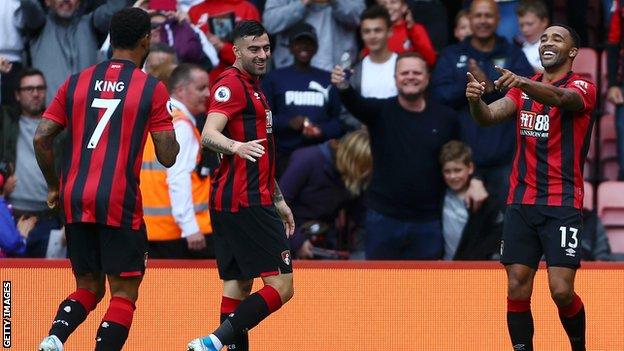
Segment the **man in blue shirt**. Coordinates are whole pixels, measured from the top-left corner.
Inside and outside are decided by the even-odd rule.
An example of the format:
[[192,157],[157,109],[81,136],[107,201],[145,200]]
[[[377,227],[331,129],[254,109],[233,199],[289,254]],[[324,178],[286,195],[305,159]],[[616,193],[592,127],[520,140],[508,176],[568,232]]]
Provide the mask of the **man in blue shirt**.
[[273,124],[276,135],[277,153],[277,176],[281,175],[287,164],[291,153],[302,146],[317,144],[332,138],[340,137],[344,133],[341,127],[339,116],[341,109],[340,99],[335,88],[331,88],[330,73],[311,66],[310,63],[318,48],[317,36],[313,27],[307,23],[303,22],[298,24],[292,29],[290,39],[290,50],[295,60],[293,65],[272,71],[263,80],[263,89],[271,107],[273,115]]
[[448,47],[441,53],[432,76],[433,97],[439,99],[442,103],[452,107],[459,112],[460,129],[461,139],[472,147],[477,171],[483,178],[489,192],[498,203],[503,204],[506,198],[509,182],[508,177],[513,156],[515,143],[514,119],[492,127],[481,127],[471,118],[467,100],[465,96],[466,75],[468,71],[480,81],[486,81],[486,91],[482,98],[487,104],[505,96],[506,92],[495,90],[493,82],[501,75],[495,70],[494,65],[505,68],[519,75],[532,76],[534,71],[522,51],[502,37],[496,35],[500,14],[495,0],[476,0],[471,3],[469,18],[473,35],[459,43]]

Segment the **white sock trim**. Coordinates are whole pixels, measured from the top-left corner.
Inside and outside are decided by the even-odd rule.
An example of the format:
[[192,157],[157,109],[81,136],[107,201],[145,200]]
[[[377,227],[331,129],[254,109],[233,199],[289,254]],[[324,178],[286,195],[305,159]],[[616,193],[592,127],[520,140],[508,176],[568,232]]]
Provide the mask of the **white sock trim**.
[[219,339],[213,334],[210,334],[209,337],[211,340],[213,344],[217,350],[222,350],[220,349],[224,346],[223,345]]
[[51,339],[52,339],[59,350],[59,351],[63,351],[63,344],[60,340],[56,335],[50,335]]

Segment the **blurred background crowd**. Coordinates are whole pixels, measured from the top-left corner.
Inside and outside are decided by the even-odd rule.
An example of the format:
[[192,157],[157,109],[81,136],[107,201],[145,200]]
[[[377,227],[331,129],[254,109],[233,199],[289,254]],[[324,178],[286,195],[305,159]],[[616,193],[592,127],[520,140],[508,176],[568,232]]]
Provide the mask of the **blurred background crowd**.
[[[541,70],[538,48],[541,33],[551,23],[565,23],[579,32],[582,46],[574,69],[601,87],[592,144],[585,166],[585,215],[582,255],[585,260],[616,260],[624,253],[624,140],[623,83],[624,4],[614,0],[218,0],[2,0],[0,8],[0,257],[66,257],[63,227],[59,214],[46,206],[47,186],[35,159],[32,140],[43,111],[67,77],[109,57],[108,28],[112,14],[123,7],[138,6],[150,13],[152,47],[143,69],[166,83],[175,108],[192,117],[192,123],[176,125],[176,133],[187,138],[187,153],[171,171],[156,167],[148,151],[144,156],[141,188],[152,258],[214,258],[207,202],[210,172],[218,165],[218,155],[198,147],[193,138],[203,127],[211,83],[235,60],[230,35],[238,20],[257,20],[264,24],[272,40],[271,68],[260,84],[271,105],[277,148],[277,174],[281,189],[294,214],[298,229],[291,241],[293,255],[300,259],[373,259],[486,260],[498,258],[504,208],[515,141],[515,121],[491,127],[479,127],[470,117],[465,93],[466,71],[487,84],[484,100],[489,103],[505,95],[491,84],[498,76],[495,64],[528,78]],[[423,59],[423,75],[414,83],[427,107],[415,114],[383,108],[376,113],[348,106],[353,103],[330,83],[330,71],[337,65],[348,71],[350,84],[360,96],[392,102],[403,88],[394,68],[398,55],[412,52]],[[192,211],[179,210],[185,198],[192,199]],[[60,163],[64,140],[54,146]]]

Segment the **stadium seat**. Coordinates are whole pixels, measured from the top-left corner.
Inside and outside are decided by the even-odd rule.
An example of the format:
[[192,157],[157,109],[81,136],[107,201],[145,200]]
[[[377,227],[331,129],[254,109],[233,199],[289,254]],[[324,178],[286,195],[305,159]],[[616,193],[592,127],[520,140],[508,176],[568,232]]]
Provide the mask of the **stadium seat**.
[[607,181],[599,184],[597,195],[598,199],[597,206],[597,210],[598,214],[606,228],[610,244],[613,252],[624,253],[624,182],[611,181]]
[[607,228],[608,227],[622,227],[624,230],[624,182],[612,181],[608,181],[601,183],[598,187],[598,194],[597,192],[598,199],[597,206],[598,214]]
[[618,179],[619,167],[617,160],[613,159],[608,159],[610,160],[605,160],[601,162],[601,168],[602,180],[611,181],[617,181]]
[[599,122],[600,126],[600,155],[599,159],[601,171],[601,180],[617,180],[619,168],[617,161],[617,141],[615,127],[614,116],[611,114],[606,114],[601,117]]
[[590,210],[590,211],[594,209],[594,192],[593,185],[589,182],[585,181],[584,184],[584,196],[583,207],[586,209]]
[[573,71],[579,74],[585,78],[589,79],[596,84],[599,84],[598,77],[598,57],[595,50],[591,48],[583,47],[585,48],[580,48],[577,56],[574,61],[573,66]]
[[607,234],[612,253],[624,253],[624,228],[606,228]]
[[600,119],[600,161],[604,160],[615,159],[617,155],[616,145],[617,141],[615,128],[615,124],[614,115],[610,114],[605,114]]

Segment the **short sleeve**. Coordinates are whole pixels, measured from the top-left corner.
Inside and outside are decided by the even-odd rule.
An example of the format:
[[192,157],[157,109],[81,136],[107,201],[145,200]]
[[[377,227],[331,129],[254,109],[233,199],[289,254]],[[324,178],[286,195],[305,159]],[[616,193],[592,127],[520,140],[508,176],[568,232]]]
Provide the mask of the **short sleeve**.
[[46,110],[43,114],[43,118],[51,120],[65,127],[67,126],[67,120],[66,99],[67,89],[69,78],[61,86],[58,90],[57,93]]
[[148,130],[151,132],[168,131],[174,129],[171,116],[167,108],[167,104],[169,100],[169,95],[165,86],[161,81],[156,85],[152,99],[152,104],[150,112]]
[[210,105],[208,113],[215,113],[213,112],[221,113],[227,116],[228,120],[230,120],[242,112],[246,105],[245,93],[241,82],[233,79],[224,78],[212,87],[210,98]]
[[594,84],[585,80],[581,79],[570,80],[566,85],[566,88],[576,91],[580,96],[583,102],[584,107],[583,110],[586,111],[595,109],[596,99],[596,88]]
[[521,98],[521,90],[515,87],[513,88],[512,88],[507,92],[506,97],[510,98],[516,106],[516,108],[520,108],[521,106],[520,100]]

